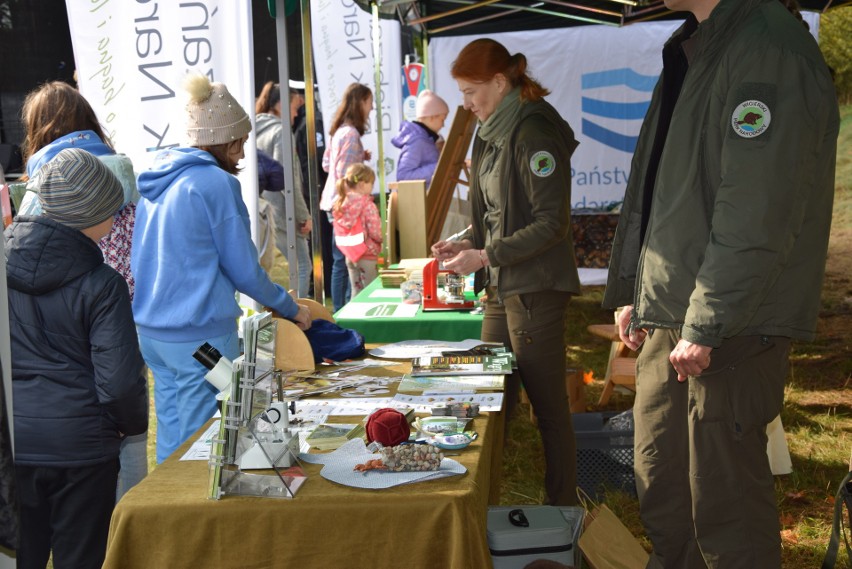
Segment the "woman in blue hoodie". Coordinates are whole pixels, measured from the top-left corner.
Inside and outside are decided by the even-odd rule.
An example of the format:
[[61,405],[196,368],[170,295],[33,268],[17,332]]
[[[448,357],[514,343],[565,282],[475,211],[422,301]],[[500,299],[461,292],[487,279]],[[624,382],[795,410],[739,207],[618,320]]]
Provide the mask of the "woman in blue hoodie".
[[137,284],[133,307],[143,357],[154,375],[157,422],[157,462],[162,462],[216,412],[215,389],[203,379],[207,370],[191,356],[206,341],[231,360],[238,356],[237,318],[242,314],[235,296],[238,290],[307,330],[311,323],[308,309],[297,304],[280,285],[273,284],[258,262],[258,252],[250,237],[249,215],[241,195],[237,164],[244,156],[244,145],[252,126],[247,114],[222,83],[211,83],[205,75],[189,75],[185,85],[189,95],[186,135],[189,146],[160,151],[151,169],[140,174],[137,185],[142,196],[137,211],[131,266]]

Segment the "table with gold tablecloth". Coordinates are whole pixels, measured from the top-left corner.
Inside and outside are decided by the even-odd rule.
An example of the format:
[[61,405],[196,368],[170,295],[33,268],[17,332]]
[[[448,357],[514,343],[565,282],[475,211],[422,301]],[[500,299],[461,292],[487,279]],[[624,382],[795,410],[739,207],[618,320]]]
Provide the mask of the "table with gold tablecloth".
[[499,497],[499,473],[503,431],[502,413],[481,414],[473,422],[479,438],[453,458],[467,468],[467,474],[379,490],[356,489],[329,482],[320,476],[321,465],[304,464],[308,479],[293,499],[226,496],[219,500],[207,499],[208,465],[203,461],[179,461],[200,431],[121,499],[113,514],[104,569],[257,568],[349,569],[370,568],[487,568],[492,566],[486,540],[486,508]]

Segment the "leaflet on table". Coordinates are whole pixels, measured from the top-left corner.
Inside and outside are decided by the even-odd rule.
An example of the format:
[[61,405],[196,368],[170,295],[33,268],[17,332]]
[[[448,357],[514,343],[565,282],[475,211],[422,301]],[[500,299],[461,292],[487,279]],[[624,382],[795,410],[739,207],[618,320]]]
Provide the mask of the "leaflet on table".
[[364,421],[354,424],[324,423],[319,424],[313,431],[306,436],[305,441],[313,447],[322,450],[333,450],[339,447],[346,442],[351,439],[365,436],[365,432]]
[[401,300],[401,292],[399,288],[381,288],[373,291],[369,294],[369,298],[378,299],[393,299],[397,301]]
[[411,393],[440,392],[458,393],[464,391],[503,391],[505,376],[501,375],[446,376],[420,376],[404,375],[398,388],[398,392]]
[[295,399],[349,388],[373,381],[375,378],[371,376],[359,375],[344,377],[331,377],[313,372],[306,372],[287,376],[282,383],[282,389],[286,398]]
[[412,361],[411,376],[456,376],[479,375],[512,374],[513,355],[508,353],[500,356],[490,355],[477,355],[426,357],[417,358]]
[[488,348],[492,350],[501,349],[505,350],[502,344],[485,342],[479,339],[470,339],[459,341],[453,341],[421,339],[405,340],[380,346],[369,350],[369,354],[376,357],[395,359],[409,359],[431,356],[442,356],[446,352],[473,351],[479,348]]
[[399,302],[383,302],[373,303],[351,302],[343,306],[336,316],[336,320],[351,319],[380,318],[392,317],[397,318],[412,318],[416,316],[420,308],[419,304],[406,304]]
[[190,447],[184,455],[180,459],[181,461],[198,460],[209,460],[210,456],[211,443],[211,439],[218,434],[220,420],[215,420],[199,437]]
[[495,392],[493,393],[478,393],[472,394],[458,393],[452,394],[450,393],[430,395],[417,395],[397,393],[393,399],[397,402],[407,404],[414,407],[417,412],[431,413],[432,408],[441,405],[445,405],[449,403],[478,403],[481,412],[498,412],[502,409],[503,397],[503,392]]
[[339,416],[344,415],[353,416],[369,414],[376,409],[384,407],[390,407],[402,410],[409,407],[413,408],[415,413],[422,414],[431,414],[432,407],[453,402],[474,402],[480,404],[480,412],[497,412],[502,409],[503,393],[482,393],[478,394],[458,393],[453,394],[447,393],[426,396],[422,395],[404,394],[398,393],[392,398],[368,398],[337,399],[333,398],[300,400],[296,403],[297,415],[302,412],[327,414],[329,416]]

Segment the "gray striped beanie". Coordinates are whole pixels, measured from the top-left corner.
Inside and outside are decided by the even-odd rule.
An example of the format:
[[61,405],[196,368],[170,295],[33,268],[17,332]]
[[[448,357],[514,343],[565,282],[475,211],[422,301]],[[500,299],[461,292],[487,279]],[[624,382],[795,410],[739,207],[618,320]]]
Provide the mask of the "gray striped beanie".
[[186,141],[191,147],[206,147],[229,143],[240,139],[251,131],[251,121],[246,112],[222,83],[211,83],[206,75],[194,73],[185,78],[184,87],[190,97],[186,106],[187,116]]
[[88,152],[74,147],[63,150],[39,170],[33,180],[33,184],[37,191],[43,210],[43,215],[59,223],[78,230],[92,227],[112,217],[122,207],[124,200],[124,193],[119,181],[100,160]]

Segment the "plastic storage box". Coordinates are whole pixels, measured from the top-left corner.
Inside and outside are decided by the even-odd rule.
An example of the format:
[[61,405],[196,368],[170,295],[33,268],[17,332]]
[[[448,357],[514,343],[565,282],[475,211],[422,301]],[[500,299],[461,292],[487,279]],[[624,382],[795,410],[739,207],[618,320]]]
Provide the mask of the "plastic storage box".
[[526,505],[522,506],[502,506],[489,508],[487,522],[487,538],[494,569],[521,569],[534,560],[543,559],[557,561],[570,567],[578,567],[580,558],[578,544],[583,525],[584,509],[577,507],[564,507]]
[[578,486],[591,497],[599,500],[602,488],[620,489],[636,496],[634,469],[634,433],[632,427],[628,430],[605,430],[605,423],[617,413],[575,413],[572,417],[577,447],[577,468]]

